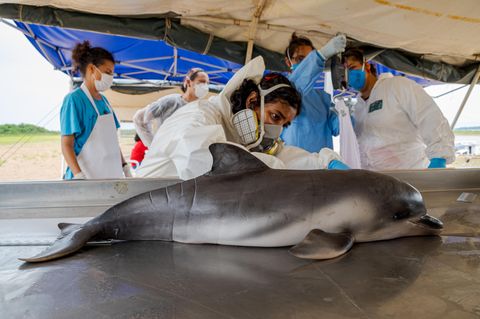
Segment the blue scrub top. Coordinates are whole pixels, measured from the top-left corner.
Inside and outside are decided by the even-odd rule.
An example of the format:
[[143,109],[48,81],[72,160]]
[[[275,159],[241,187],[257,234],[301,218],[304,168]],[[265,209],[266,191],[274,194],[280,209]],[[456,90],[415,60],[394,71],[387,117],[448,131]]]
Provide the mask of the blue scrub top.
[[[60,113],[60,119],[61,135],[74,135],[74,151],[76,156],[79,155],[94,127],[98,116],[90,101],[80,87],[65,96]],[[102,94],[102,99],[98,100],[94,99],[96,107],[101,115],[110,113],[106,99]],[[73,179],[73,174],[69,167],[68,167],[63,179]],[[113,114],[117,130],[120,126],[120,125],[114,112]]]
[[284,129],[281,136],[286,145],[291,145],[299,147],[311,152],[318,152],[325,147],[333,149],[333,143],[332,136],[337,136],[339,132],[338,116],[330,110],[332,104],[330,95],[324,91],[314,88],[316,80],[323,71],[325,62],[317,50],[313,50],[298,66],[288,77],[297,90],[301,93],[302,102],[300,115],[293,120],[290,126]]

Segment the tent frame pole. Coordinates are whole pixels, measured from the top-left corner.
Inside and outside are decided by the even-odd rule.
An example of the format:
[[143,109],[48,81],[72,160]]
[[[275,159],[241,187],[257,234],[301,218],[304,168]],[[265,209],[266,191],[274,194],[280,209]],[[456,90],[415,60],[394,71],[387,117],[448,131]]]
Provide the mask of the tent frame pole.
[[[40,43],[51,48],[52,49],[56,50],[58,48],[51,44],[39,38],[36,38],[34,34],[32,32],[32,34],[8,22],[4,19],[1,19],[0,17],[0,22],[1,22],[14,29],[22,33],[26,36],[33,39],[35,42]],[[30,30],[29,30],[30,32],[32,31]]]
[[148,68],[140,66],[134,64],[128,63],[121,61],[119,62],[117,62],[117,64],[126,66],[140,70],[145,71],[162,75],[169,75],[168,73],[161,71],[155,70]]
[[53,65],[50,57],[44,49],[43,45],[47,46],[54,50],[57,54],[63,66],[60,70],[66,70],[72,82],[73,82],[73,67],[68,67],[66,63],[60,48],[52,45],[49,43],[35,36],[28,24],[25,24],[26,29],[27,27],[28,32],[10,23],[3,19],[0,19],[0,21],[9,26],[19,31],[28,37],[33,39],[37,44],[49,62]]
[[173,69],[173,76],[177,76],[178,59],[178,51],[176,47],[173,47],[174,56]]
[[[30,35],[35,42],[38,46],[43,54],[47,59],[52,66],[55,66],[55,64],[52,60],[50,56],[46,51],[41,41],[38,41],[38,39],[33,32],[28,24],[25,24],[25,26],[30,34]],[[56,50],[55,46],[54,49]]]
[[479,65],[468,90],[457,112],[453,121],[452,120],[451,129],[453,130],[470,96],[473,89],[477,83],[480,77],[480,63]]
[[208,63],[200,61],[199,61],[181,56],[177,59],[184,61],[195,63],[201,65],[206,66],[222,71],[227,72],[228,70],[227,68],[221,67]]
[[246,50],[245,64],[246,64],[252,59],[254,42],[257,29],[258,23],[262,14],[263,10],[265,6],[266,0],[259,0],[256,7],[255,11],[249,26],[248,36],[247,51]]
[[143,59],[127,60],[121,62],[126,63],[124,62],[129,63],[134,64],[132,63],[146,62],[157,61],[168,60],[174,58],[174,56],[165,56],[163,57],[159,57],[145,58]]

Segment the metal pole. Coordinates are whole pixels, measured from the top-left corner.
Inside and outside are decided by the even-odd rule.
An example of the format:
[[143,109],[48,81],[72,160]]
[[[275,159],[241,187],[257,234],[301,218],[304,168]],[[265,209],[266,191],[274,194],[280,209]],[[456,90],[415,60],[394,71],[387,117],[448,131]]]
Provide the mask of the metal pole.
[[174,59],[173,64],[174,62],[173,66],[174,64],[173,71],[173,76],[175,77],[177,76],[178,66],[178,51],[177,47],[173,47]]
[[256,9],[252,18],[252,20],[249,27],[248,39],[245,63],[246,64],[250,61],[252,57],[253,51],[254,42],[257,29],[257,26],[263,11],[265,4],[266,0],[259,0],[257,4]]
[[54,68],[55,68],[55,64],[45,49],[43,45],[35,35],[28,24],[25,24],[25,26],[32,37],[37,44],[39,48],[45,57]]
[[169,74],[163,71],[156,70],[149,68],[143,67],[129,63],[123,62],[119,62],[116,64],[127,66],[136,69],[162,75],[169,75]]
[[436,96],[432,96],[432,98],[436,99],[454,92],[458,90],[462,89],[467,86],[469,85],[467,84],[466,84],[462,86],[449,91]]
[[479,65],[473,79],[467,92],[464,98],[456,115],[451,125],[451,129],[453,130],[458,120],[458,119],[462,112],[465,105],[468,100],[470,95],[473,90],[474,87],[478,81],[480,77],[480,65]]

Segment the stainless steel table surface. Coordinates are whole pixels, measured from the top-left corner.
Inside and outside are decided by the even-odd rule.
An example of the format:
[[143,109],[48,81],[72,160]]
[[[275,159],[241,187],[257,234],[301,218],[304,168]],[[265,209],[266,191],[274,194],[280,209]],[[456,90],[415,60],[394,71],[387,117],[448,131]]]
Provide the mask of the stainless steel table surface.
[[350,252],[334,260],[322,261],[301,260],[289,254],[287,248],[266,249],[207,245],[191,245],[163,242],[124,242],[106,246],[89,246],[70,257],[42,264],[24,264],[15,258],[22,256],[30,256],[41,250],[43,246],[0,246],[0,318],[297,318],[480,318],[480,200],[470,203],[460,203],[455,201],[462,190],[427,190],[423,194],[430,212],[445,222],[444,236],[406,238],[373,243],[356,244]]

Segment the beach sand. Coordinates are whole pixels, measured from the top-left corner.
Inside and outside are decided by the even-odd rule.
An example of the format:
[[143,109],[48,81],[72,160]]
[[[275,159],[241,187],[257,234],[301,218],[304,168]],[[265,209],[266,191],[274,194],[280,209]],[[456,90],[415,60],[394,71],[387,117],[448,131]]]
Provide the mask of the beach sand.
[[[59,136],[50,136],[47,138],[33,139],[21,146],[22,142],[18,143],[17,146],[11,147],[16,143],[0,143],[0,156],[8,150],[10,151],[6,154],[7,161],[0,160],[0,181],[43,180],[61,180],[63,175],[62,168],[62,160]],[[134,145],[133,135],[132,137],[123,137],[119,138],[122,151],[125,157],[129,157],[131,150]]]

